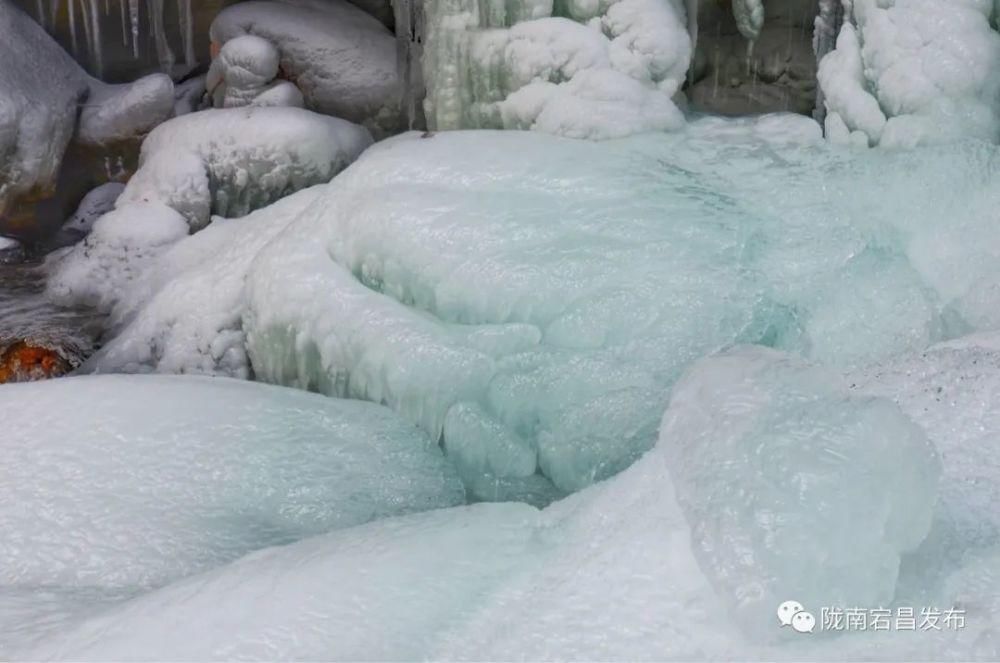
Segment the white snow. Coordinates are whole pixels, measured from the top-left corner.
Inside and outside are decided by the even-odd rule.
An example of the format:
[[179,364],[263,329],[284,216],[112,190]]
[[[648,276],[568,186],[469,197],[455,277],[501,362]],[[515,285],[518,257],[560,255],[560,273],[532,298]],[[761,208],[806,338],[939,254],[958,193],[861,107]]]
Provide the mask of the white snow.
[[368,130],[349,122],[296,108],[251,107],[211,110],[178,117],[158,127],[143,142],[139,170],[130,180],[117,205],[121,207],[137,202],[158,201],[184,214],[193,229],[205,227],[211,213],[227,217],[241,216],[293,192],[330,179],[354,160],[373,142]]
[[485,128],[532,129],[576,138],[609,139],[642,132],[678,129],[684,121],[671,99],[683,81],[690,60],[691,44],[684,7],[672,0],[620,0],[608,3],[566,2],[567,18],[553,17],[553,3],[542,1],[519,3],[430,0],[424,3],[426,37],[423,46],[423,73],[427,89],[425,109],[430,129]]
[[[991,660],[1000,654],[1000,597],[997,590],[1000,556],[994,542],[962,543],[935,564],[923,564],[920,555],[904,558],[896,600],[884,607],[919,607],[966,608],[965,628],[798,634],[779,628],[775,605],[767,607],[764,622],[743,632],[734,624],[732,600],[717,591],[692,552],[691,529],[677,501],[666,439],[623,473],[539,511],[521,504],[482,504],[385,519],[247,556],[237,562],[90,614],[63,616],[76,603],[62,599],[51,635],[32,646],[14,647],[11,658],[75,660],[582,660]],[[929,362],[925,380],[955,384],[954,400],[937,399],[918,381],[897,383],[902,409],[926,410],[923,419],[956,422],[955,415],[971,415],[987,437],[1000,432],[977,396],[998,392],[996,371],[982,371],[970,388],[952,381],[951,369]],[[948,470],[949,453],[943,448],[942,494],[984,495],[1000,478],[995,462],[978,468],[983,479],[974,481]],[[735,397],[784,399],[790,392],[780,382],[725,385]],[[997,500],[982,500],[963,516],[980,525],[997,522]],[[864,495],[869,479],[855,475],[844,481],[834,507]],[[827,434],[826,426],[789,414],[775,420],[810,436]],[[780,359],[776,363],[797,373],[822,393],[827,384],[794,360]],[[883,400],[868,401],[858,393],[838,406],[862,414],[867,406],[885,407]],[[729,434],[707,419],[699,430],[708,444]],[[750,500],[727,490],[730,503],[739,508]],[[806,482],[813,466],[797,466],[798,477]],[[962,443],[946,443],[952,449],[979,453]],[[884,494],[899,495],[897,484],[888,485]],[[946,516],[949,509],[938,506],[935,517]],[[886,579],[866,567],[879,583]],[[764,550],[755,543],[748,553]]]
[[3,387],[0,391],[0,414],[8,431],[1,443],[5,460],[0,470],[0,480],[6,488],[0,498],[0,615],[4,615],[0,656],[12,649],[12,635],[32,640],[73,610],[73,595],[91,593],[90,615],[100,604],[135,594],[223,564],[249,552],[381,518],[463,503],[465,497],[460,483],[431,440],[387,410],[371,404],[333,400],[296,391],[228,380],[173,377],[99,376]]
[[95,80],[91,85],[91,90],[80,116],[78,137],[82,142],[94,145],[102,145],[112,142],[145,135],[172,115],[174,106],[174,88],[170,78],[162,74],[155,74],[139,79],[133,83],[120,85],[107,85]]
[[821,61],[819,81],[824,93],[826,110],[839,115],[849,131],[863,131],[871,144],[901,147],[973,137],[994,141],[1000,140],[1000,70],[994,65],[1000,58],[1000,35],[990,27],[990,5],[982,0],[855,0],[850,6],[835,49]]
[[[281,77],[292,81],[302,93],[306,108],[364,125],[379,136],[398,130],[401,125],[400,109],[401,93],[396,65],[396,42],[392,34],[376,19],[344,0],[269,2],[255,0],[228,7],[218,14],[211,27],[211,40],[224,47],[229,41],[248,35],[259,37],[270,43],[280,55]],[[220,73],[232,65],[212,65]],[[259,56],[263,50],[256,46],[253,53]]]

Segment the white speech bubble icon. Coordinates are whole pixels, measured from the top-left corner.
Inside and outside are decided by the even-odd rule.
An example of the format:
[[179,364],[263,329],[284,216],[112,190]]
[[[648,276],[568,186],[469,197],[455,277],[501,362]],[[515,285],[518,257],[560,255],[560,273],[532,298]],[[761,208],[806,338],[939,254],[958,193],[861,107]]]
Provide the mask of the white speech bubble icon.
[[789,626],[792,622],[792,620],[796,613],[804,611],[804,608],[802,604],[796,601],[789,600],[784,602],[779,606],[776,614],[782,626]]
[[798,612],[793,616],[791,625],[794,630],[800,633],[813,632],[815,625],[815,617],[810,613],[805,610]]

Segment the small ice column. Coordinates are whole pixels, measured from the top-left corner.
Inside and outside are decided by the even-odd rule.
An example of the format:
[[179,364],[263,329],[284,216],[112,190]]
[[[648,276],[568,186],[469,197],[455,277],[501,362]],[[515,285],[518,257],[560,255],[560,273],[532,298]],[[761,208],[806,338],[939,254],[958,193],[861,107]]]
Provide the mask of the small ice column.
[[69,28],[71,40],[71,48],[75,56],[78,52],[78,41],[75,14],[75,0],[69,0],[67,10],[68,12]]
[[177,8],[180,31],[184,53],[185,63],[186,67],[193,67],[197,64],[194,51],[193,17],[192,13],[191,0],[177,0]]
[[101,34],[99,7],[100,0],[87,0],[87,9],[89,9],[89,20],[91,24],[89,46],[89,55],[94,67],[94,72],[99,79],[103,73],[103,45]]
[[764,24],[764,13],[763,0],[733,0],[733,12],[739,32],[748,40],[747,54],[749,59],[752,54],[754,43],[759,36]]
[[139,0],[128,0],[133,49],[133,56],[138,59],[139,56]]
[[423,36],[423,17],[422,6],[419,0],[393,0],[392,5],[395,21],[395,28],[397,44],[397,64],[401,86],[401,107],[406,116],[408,128],[412,129],[417,121],[418,108],[417,107],[421,84],[421,71],[420,67]]
[[161,70],[168,73],[172,70],[175,62],[174,55],[169,45],[165,31],[164,18],[164,0],[147,0],[147,6],[149,17],[151,31],[157,51],[157,55]]

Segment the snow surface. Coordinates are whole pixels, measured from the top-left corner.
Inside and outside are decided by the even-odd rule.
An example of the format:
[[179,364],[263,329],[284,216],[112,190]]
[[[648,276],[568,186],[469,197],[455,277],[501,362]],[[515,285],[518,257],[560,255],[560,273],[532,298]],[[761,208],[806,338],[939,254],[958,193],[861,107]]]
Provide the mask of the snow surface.
[[948,141],[971,136],[996,142],[1000,137],[1000,70],[995,63],[1000,60],[1000,35],[990,26],[991,6],[982,0],[855,0],[844,5],[849,9],[835,49],[821,60],[818,79],[823,91],[826,110],[834,117],[831,137],[838,142],[844,141],[844,130],[838,130],[842,120],[848,132],[861,131],[870,144],[897,147]]
[[690,61],[691,45],[684,6],[674,0],[620,0],[603,3],[569,0],[563,9],[568,18],[553,17],[554,5],[544,0],[510,4],[497,0],[429,0],[424,3],[426,30],[422,63],[427,92],[424,104],[430,129],[485,128],[530,129],[577,138],[608,139],[644,132],[678,129],[684,120],[671,99],[682,83]]
[[[321,1],[289,0],[285,2],[251,1],[228,7],[218,14],[211,26],[211,40],[224,48],[229,41],[248,35],[259,37],[271,44],[280,55],[281,77],[293,81],[302,94],[307,108],[364,125],[378,136],[396,132],[401,126],[400,105],[402,90],[399,83],[396,62],[396,41],[391,32],[378,20],[344,0]],[[265,50],[258,45],[254,50],[252,61],[261,66],[270,56],[261,58]],[[232,63],[212,63],[217,75],[232,70]],[[228,52],[219,56],[227,60],[236,55]]]
[[[12,648],[14,659],[109,660],[666,660],[993,660],[1000,654],[1000,555],[995,540],[964,541],[943,564],[927,565],[920,553],[904,557],[895,600],[889,606],[964,606],[968,613],[964,629],[797,634],[781,629],[774,615],[777,605],[767,607],[769,622],[744,630],[735,627],[733,602],[712,583],[693,553],[689,523],[677,501],[666,433],[658,446],[621,474],[538,511],[523,504],[479,504],[385,519],[250,555],[238,561],[91,614],[71,614],[80,599],[40,599],[55,623],[47,637]],[[979,370],[971,354],[956,363],[911,354],[899,359],[901,367],[923,365],[921,377],[912,380],[906,367],[887,382],[904,409],[924,410],[922,421],[956,424],[965,416],[988,437],[1000,432],[980,397],[1000,392],[996,347],[977,350],[994,370]],[[944,442],[941,495],[981,496],[1000,481],[997,464],[981,465],[978,482],[953,471],[981,456],[982,448]],[[780,370],[812,372],[798,360],[761,349],[708,360],[689,375],[713,378],[720,360],[739,373],[759,370],[762,357]],[[997,500],[970,502],[966,521],[980,530],[998,522]],[[788,458],[788,483],[807,482],[817,469],[814,462]],[[784,399],[790,394],[782,382],[752,384],[746,394]],[[864,479],[842,484],[843,504],[851,504],[866,491]],[[862,416],[872,402],[859,391],[839,405]],[[717,425],[706,418],[696,432],[712,442]],[[765,465],[741,477],[741,486],[759,480],[769,469]],[[688,409],[684,396],[666,412],[667,421]],[[938,383],[953,385],[944,400],[925,388]],[[947,499],[935,507],[935,520],[948,516]],[[802,420],[788,411],[784,424],[803,427]],[[979,378],[961,383],[953,378],[970,370]],[[901,496],[899,483],[884,487],[886,495]],[[864,436],[877,441],[882,431],[872,427]],[[818,425],[807,434],[823,435],[826,427]],[[732,491],[733,505],[744,502]]]
[[781,115],[741,121],[710,119],[694,121],[680,134],[657,134],[598,144],[515,132],[448,132],[425,138],[413,133],[378,144],[329,184],[182,242],[150,263],[145,276],[111,295],[118,335],[92,363],[93,370],[195,372],[257,378],[319,392],[385,403],[444,443],[471,491],[483,500],[516,497],[538,504],[616,473],[651,446],[671,387],[689,362],[733,343],[760,343],[797,353],[837,368],[864,365],[967,332],[995,328],[997,319],[995,213],[1000,207],[996,147],[972,142],[903,152],[844,151],[823,144],[819,125],[806,117]]
[[431,440],[387,410],[368,403],[343,401],[257,384],[209,378],[99,376],[0,387],[0,415],[6,424],[0,482],[6,487],[0,499],[0,614],[4,615],[0,654],[43,634],[50,622],[68,619],[80,594],[91,599],[86,614],[105,604],[223,564],[252,551],[384,517],[463,503],[462,485]]

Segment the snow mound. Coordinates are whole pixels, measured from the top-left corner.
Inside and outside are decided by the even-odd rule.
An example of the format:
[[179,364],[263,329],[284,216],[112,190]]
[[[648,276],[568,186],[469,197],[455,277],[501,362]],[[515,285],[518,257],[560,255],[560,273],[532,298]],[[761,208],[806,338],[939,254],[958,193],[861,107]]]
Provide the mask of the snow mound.
[[228,217],[240,217],[298,190],[329,180],[359,156],[372,142],[371,134],[363,128],[346,121],[295,108],[252,108],[210,110],[178,117],[158,127],[143,142],[139,168],[117,202],[120,208],[138,201],[147,202],[159,201],[183,214],[195,230],[206,226],[210,213]]
[[1000,35],[990,27],[991,3],[980,0],[855,0],[850,6],[835,49],[821,60],[818,78],[825,97],[829,133],[834,140],[842,142],[849,133],[860,132],[870,144],[897,147],[946,141],[969,136],[994,141],[1000,140],[1000,70],[994,65],[1000,58]]
[[673,0],[617,0],[604,3],[571,1],[559,10],[564,17],[556,17],[554,3],[543,0],[522,3],[434,0],[424,3],[426,34],[422,62],[426,90],[425,110],[430,129],[485,128],[530,129],[576,138],[609,139],[642,132],[678,129],[684,119],[671,99],[683,82],[692,51],[684,6]]
[[13,649],[14,659],[109,660],[370,660],[871,660],[991,660],[1000,653],[995,634],[999,627],[996,590],[1000,559],[995,548],[917,578],[926,593],[904,605],[952,606],[951,600],[969,600],[967,628],[892,632],[848,632],[792,638],[767,645],[756,642],[781,631],[772,605],[765,612],[773,621],[749,640],[728,617],[730,601],[717,595],[692,554],[690,530],[676,498],[665,452],[658,447],[619,475],[539,511],[520,504],[482,504],[386,519],[251,555],[229,565],[94,613],[61,617],[81,601],[76,596],[59,603],[58,628],[41,644]]
[[132,83],[120,85],[107,85],[95,80],[92,84],[90,93],[80,115],[78,137],[84,144],[101,145],[145,135],[173,114],[175,101],[173,83],[169,76],[162,74],[154,74],[140,79]]
[[465,500],[461,484],[430,439],[385,409],[371,404],[335,400],[291,390],[220,379],[168,377],[98,376],[73,378],[26,385],[5,386],[0,397],[0,412],[8,428],[2,444],[5,461],[0,471],[6,489],[0,499],[0,524],[4,533],[0,546],[0,605],[5,592],[88,589],[134,593],[221,565],[254,550],[394,515],[460,504]]
[[741,623],[761,632],[774,620],[773,608],[791,597],[807,606],[888,606],[894,597],[901,554],[915,550],[929,532],[941,465],[936,451],[920,429],[889,400],[849,395],[849,389],[833,374],[815,368],[790,355],[759,347],[743,347],[697,361],[674,387],[660,433],[680,503],[691,526],[694,550],[702,566]]
[[118,333],[80,369],[85,372],[130,372],[194,373],[249,378],[253,375],[245,347],[242,319],[246,304],[244,282],[253,259],[264,246],[283,231],[284,227],[314,201],[321,191],[318,186],[292,195],[240,219],[215,219],[210,226],[171,247],[133,283],[118,292],[119,300],[111,311],[109,326]]
[[170,207],[157,203],[138,202],[106,214],[96,221],[90,234],[80,243],[63,253],[52,254],[48,261],[52,269],[47,284],[48,296],[56,303],[68,306],[85,306],[109,312],[123,292],[147,270],[151,267],[156,256],[188,234],[188,225],[184,217]]
[[[401,126],[400,103],[402,93],[397,72],[395,37],[378,20],[344,0],[330,0],[326,2],[280,2],[250,1],[227,7],[213,21],[210,32],[212,41],[222,46],[221,62],[212,63],[215,76],[226,75],[227,88],[232,77],[245,74],[259,86],[273,81],[278,72],[271,64],[274,51],[279,55],[280,77],[294,82],[309,109],[362,124],[378,136],[397,132]],[[270,44],[271,51],[257,42],[241,41],[236,53],[226,50],[227,43],[248,35],[261,38]],[[242,67],[251,62],[250,70]]]

